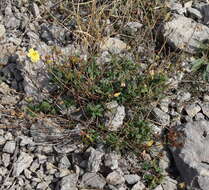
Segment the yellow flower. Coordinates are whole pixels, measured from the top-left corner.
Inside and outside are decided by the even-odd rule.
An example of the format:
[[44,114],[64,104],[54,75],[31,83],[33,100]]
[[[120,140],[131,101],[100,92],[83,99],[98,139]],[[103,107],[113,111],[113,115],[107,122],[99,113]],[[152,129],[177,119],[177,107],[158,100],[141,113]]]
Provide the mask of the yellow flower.
[[33,63],[38,62],[40,59],[40,55],[39,55],[38,51],[37,51],[32,48],[29,50],[29,53],[27,55]]
[[154,141],[152,140],[149,141],[145,144],[149,147],[151,147],[153,145]]
[[115,92],[114,97],[116,97],[120,96],[121,93],[119,92],[117,93],[116,94]]

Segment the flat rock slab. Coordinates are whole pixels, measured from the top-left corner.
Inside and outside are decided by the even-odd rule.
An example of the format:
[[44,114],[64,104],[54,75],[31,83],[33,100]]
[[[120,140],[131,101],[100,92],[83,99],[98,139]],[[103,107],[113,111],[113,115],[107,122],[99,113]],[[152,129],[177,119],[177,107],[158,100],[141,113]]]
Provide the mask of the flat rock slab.
[[162,33],[165,38],[167,41],[172,47],[180,49],[186,52],[193,53],[200,47],[200,42],[202,42],[209,39],[209,28],[206,26],[202,24],[198,23],[191,19],[180,15],[174,15],[174,18],[169,22],[168,22],[164,25]]
[[199,120],[201,121],[190,122],[184,125],[181,125],[176,128],[178,138],[176,139],[178,146],[171,146],[170,148],[172,153],[178,169],[181,175],[185,181],[192,189],[199,190],[208,190],[209,184],[209,147],[208,149],[209,143],[209,122],[205,120]]

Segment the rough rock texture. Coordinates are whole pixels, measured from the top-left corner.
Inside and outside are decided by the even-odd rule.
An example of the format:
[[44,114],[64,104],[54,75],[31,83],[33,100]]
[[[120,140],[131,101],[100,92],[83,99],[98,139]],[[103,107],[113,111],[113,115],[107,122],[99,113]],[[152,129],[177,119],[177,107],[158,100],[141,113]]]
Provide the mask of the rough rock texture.
[[188,123],[184,125],[178,126],[177,131],[180,136],[177,143],[182,143],[181,146],[175,147],[171,147],[171,150],[178,169],[185,182],[189,184],[192,189],[199,189],[204,190],[208,189],[209,183],[209,151],[208,147],[209,141],[209,122],[204,120]]
[[169,22],[168,22],[164,25],[162,35],[167,39],[169,44],[174,47],[177,48],[181,49],[190,53],[194,53],[199,47],[201,42],[208,40],[209,36],[209,28],[206,26],[200,23],[198,23],[191,19],[180,15],[174,15],[174,18]]

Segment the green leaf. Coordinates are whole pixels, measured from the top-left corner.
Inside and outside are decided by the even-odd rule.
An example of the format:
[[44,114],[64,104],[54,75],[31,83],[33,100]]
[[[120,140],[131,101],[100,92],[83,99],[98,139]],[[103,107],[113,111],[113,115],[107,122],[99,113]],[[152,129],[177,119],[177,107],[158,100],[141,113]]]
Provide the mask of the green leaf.
[[197,71],[204,65],[206,64],[204,59],[200,58],[200,59],[195,60],[192,67],[192,71],[196,72]]

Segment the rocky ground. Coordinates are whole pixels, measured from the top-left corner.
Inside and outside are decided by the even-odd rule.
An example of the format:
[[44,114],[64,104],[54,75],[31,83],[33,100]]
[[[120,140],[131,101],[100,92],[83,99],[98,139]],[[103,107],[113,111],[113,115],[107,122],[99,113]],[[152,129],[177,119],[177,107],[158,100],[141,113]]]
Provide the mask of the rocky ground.
[[[209,151],[207,147],[209,142],[208,136],[209,130],[209,87],[207,79],[208,72],[207,67],[202,80],[202,75],[197,75],[193,71],[193,63],[200,54],[200,42],[206,43],[209,38],[209,2],[189,1],[185,2],[171,1],[162,2],[162,7],[156,6],[154,10],[166,7],[165,20],[156,26],[155,32],[160,36],[154,42],[157,47],[159,42],[167,51],[162,57],[150,61],[151,57],[143,43],[133,47],[133,43],[142,37],[143,21],[130,21],[123,25],[122,30],[126,35],[118,34],[113,34],[114,20],[104,20],[105,24],[102,40],[94,41],[90,30],[84,31],[78,17],[65,17],[65,7],[57,11],[56,7],[62,5],[63,1],[59,2],[50,0],[43,1],[11,0],[0,0],[0,74],[1,78],[0,89],[0,179],[1,189],[20,190],[38,189],[43,190],[76,190],[80,189],[141,190],[147,189],[164,190],[186,189],[199,190],[208,190],[209,184]],[[153,62],[153,68],[159,68],[165,72],[168,68],[161,67],[161,62],[176,65],[174,69],[168,73],[168,88],[161,99],[151,103],[150,115],[145,117],[151,124],[155,139],[146,141],[146,146],[140,146],[140,157],[132,151],[120,151],[108,148],[104,143],[93,143],[92,136],[85,131],[92,125],[92,119],[97,124],[99,117],[110,134],[118,133],[125,125],[126,118],[131,114],[127,104],[121,104],[117,98],[121,96],[121,92],[114,93],[114,99],[104,103],[106,110],[104,117],[95,111],[90,120],[83,119],[84,113],[77,107],[59,108],[63,105],[58,101],[61,96],[56,94],[55,103],[59,110],[59,114],[52,114],[54,107],[43,103],[47,99],[51,99],[51,94],[60,90],[55,84],[51,84],[52,73],[47,68],[56,63],[66,63],[66,59],[75,65],[81,60],[87,62],[92,55],[92,48],[96,51],[95,57],[97,64],[110,64],[112,55],[135,61],[136,55],[140,55],[141,67],[139,74],[148,73],[152,76],[155,71],[151,69],[149,62]],[[36,61],[32,61],[32,57],[27,54],[31,48],[38,52],[40,58]],[[42,108],[33,109],[29,106],[33,102],[42,102]],[[84,1],[71,1],[72,6],[85,5],[90,2]],[[104,1],[94,1],[101,7],[107,4],[112,8],[114,4]],[[88,19],[88,10],[78,9],[84,15],[84,24]],[[208,59],[205,63],[197,62],[195,67],[207,66]],[[175,60],[169,57],[175,49]],[[98,15],[94,13],[93,18],[95,23]],[[124,36],[130,36],[129,40],[124,40]],[[202,54],[208,56],[206,48]],[[142,163],[152,163],[153,165],[142,165]],[[157,156],[158,160],[156,166],[154,161]],[[122,89],[127,84],[121,83]],[[181,56],[180,63],[176,61]],[[147,42],[151,47],[154,44]],[[118,23],[123,22],[119,18]],[[43,110],[47,108],[47,114]],[[68,96],[68,91],[64,92]]]

